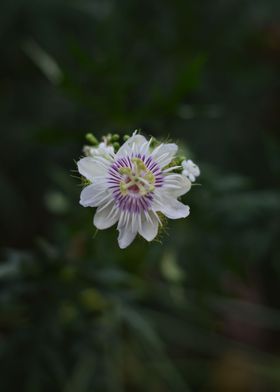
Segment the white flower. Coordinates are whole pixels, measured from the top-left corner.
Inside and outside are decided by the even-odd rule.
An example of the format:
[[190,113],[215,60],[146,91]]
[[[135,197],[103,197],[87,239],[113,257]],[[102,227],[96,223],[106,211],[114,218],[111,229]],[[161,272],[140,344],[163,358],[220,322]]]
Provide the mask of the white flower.
[[178,149],[177,144],[161,144],[151,152],[150,143],[141,135],[134,133],[121,147],[116,154],[112,154],[105,158],[98,155],[82,158],[78,163],[78,169],[81,175],[87,178],[92,184],[83,189],[81,193],[80,204],[85,207],[97,207],[94,219],[94,225],[100,230],[109,228],[118,222],[117,229],[119,233],[118,241],[120,248],[125,248],[130,245],[138,233],[148,241],[152,241],[158,233],[158,227],[161,223],[158,213],[161,213],[171,219],[186,218],[189,214],[189,207],[176,200],[191,189],[191,183],[184,175],[171,173],[173,168],[165,168],[171,163]]
[[182,163],[183,170],[182,174],[188,178],[191,182],[195,182],[197,176],[198,177],[200,174],[200,170],[198,166],[191,160],[186,161],[185,159]]
[[90,156],[92,157],[99,156],[103,156],[107,157],[109,154],[109,156],[114,155],[114,149],[112,145],[109,145],[104,142],[102,142],[96,147],[88,146],[84,146],[84,150],[83,150],[86,156]]

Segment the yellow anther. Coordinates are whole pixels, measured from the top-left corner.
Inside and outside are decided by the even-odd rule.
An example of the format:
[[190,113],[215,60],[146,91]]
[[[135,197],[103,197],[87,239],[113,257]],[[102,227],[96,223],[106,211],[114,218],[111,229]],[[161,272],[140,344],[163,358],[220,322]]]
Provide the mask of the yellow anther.
[[150,171],[144,176],[144,180],[145,178],[148,182],[153,184],[155,181],[155,177],[151,171]]
[[128,192],[127,188],[127,184],[123,182],[120,182],[120,190],[122,194],[126,195]]
[[132,162],[134,163],[136,171],[137,172],[139,173],[141,171],[146,171],[147,169],[143,161],[139,158],[135,158],[137,157],[133,158],[132,157]]
[[127,167],[120,167],[122,168],[118,168],[120,169],[118,170],[120,174],[124,175],[128,175],[128,176],[132,175],[132,171],[131,168]]

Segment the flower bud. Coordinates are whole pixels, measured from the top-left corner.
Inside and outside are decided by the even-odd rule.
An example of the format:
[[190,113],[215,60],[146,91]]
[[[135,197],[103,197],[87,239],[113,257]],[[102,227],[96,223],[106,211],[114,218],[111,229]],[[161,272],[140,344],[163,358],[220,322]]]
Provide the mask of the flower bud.
[[98,145],[99,143],[96,137],[91,133],[87,133],[85,137],[86,137],[86,139],[90,144],[94,145]]
[[121,137],[117,134],[113,134],[111,138],[112,143],[113,142],[117,142],[120,138]]
[[115,151],[118,151],[120,147],[120,144],[118,142],[114,142],[113,145]]

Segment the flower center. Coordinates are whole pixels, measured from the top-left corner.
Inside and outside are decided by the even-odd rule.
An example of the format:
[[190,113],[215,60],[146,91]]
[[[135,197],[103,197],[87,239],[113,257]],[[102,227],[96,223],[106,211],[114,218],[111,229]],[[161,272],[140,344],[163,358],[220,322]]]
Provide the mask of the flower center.
[[123,167],[119,168],[118,172],[122,175],[122,179],[120,182],[120,190],[123,195],[134,194],[138,194],[142,196],[146,195],[151,192],[155,189],[155,177],[153,173],[149,170],[145,164],[140,158],[135,157],[131,159],[133,167]]

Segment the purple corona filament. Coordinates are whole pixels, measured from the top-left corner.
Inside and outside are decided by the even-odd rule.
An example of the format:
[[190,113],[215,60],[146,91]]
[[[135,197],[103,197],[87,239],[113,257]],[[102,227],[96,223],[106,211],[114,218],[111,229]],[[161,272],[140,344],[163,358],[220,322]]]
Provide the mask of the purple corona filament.
[[115,162],[111,166],[108,173],[108,183],[113,195],[116,204],[121,211],[127,211],[130,213],[140,214],[142,212],[148,211],[151,207],[152,202],[154,198],[154,190],[163,186],[164,181],[164,177],[158,164],[153,160],[151,156],[147,157],[144,155],[139,154],[120,158]]

